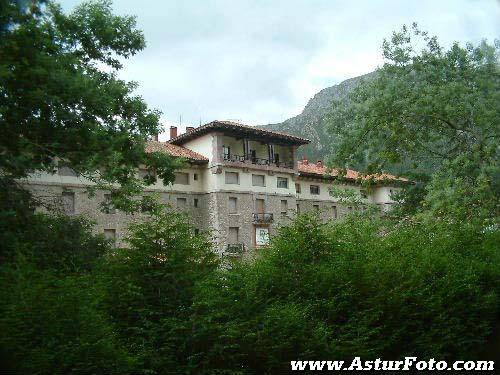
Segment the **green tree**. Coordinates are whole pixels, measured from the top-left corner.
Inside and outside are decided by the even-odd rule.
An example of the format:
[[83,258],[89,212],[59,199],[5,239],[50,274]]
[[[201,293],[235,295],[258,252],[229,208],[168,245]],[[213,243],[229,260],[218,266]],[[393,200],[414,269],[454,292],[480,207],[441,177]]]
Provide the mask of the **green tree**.
[[144,142],[160,131],[159,112],[148,108],[144,101],[133,92],[137,84],[118,79],[117,73],[125,59],[145,48],[143,33],[136,29],[135,18],[127,16],[117,16],[112,13],[111,2],[106,0],[84,2],[68,15],[63,13],[60,6],[51,1],[38,0],[28,1],[0,0],[0,127],[2,136],[0,140],[0,170],[4,178],[22,178],[35,171],[54,171],[57,163],[67,164],[79,174],[94,181],[97,187],[113,191],[113,202],[122,209],[131,210],[138,206],[131,200],[121,199],[138,193],[144,184],[151,183],[154,178],[145,181],[136,177],[137,166],[144,165],[156,171],[155,175],[166,181],[171,181],[176,163],[164,154],[144,152]]
[[129,246],[123,249],[119,249],[105,258],[99,272],[104,294],[104,306],[129,352],[137,358],[140,372],[165,373],[183,373],[186,368],[191,347],[189,338],[194,328],[191,318],[193,299],[197,288],[200,283],[211,276],[218,267],[218,259],[208,238],[203,235],[195,235],[194,230],[184,215],[156,207],[152,213],[151,220],[133,225],[130,229]]
[[475,217],[490,218],[498,216],[498,204],[500,176],[498,158],[499,154],[500,92],[499,55],[500,44],[491,45],[484,41],[476,46],[468,44],[464,47],[455,42],[447,51],[440,45],[435,37],[430,37],[414,25],[411,29],[405,27],[383,43],[383,53],[385,62],[372,79],[366,81],[352,92],[349,101],[335,103],[330,121],[332,130],[341,134],[341,140],[333,159],[333,163],[347,167],[363,161],[368,161],[367,172],[379,171],[391,165],[404,166],[399,170],[416,179],[419,173],[432,176],[425,191],[419,186],[415,187],[409,201],[425,204],[436,215],[451,213],[470,218]]
[[500,260],[496,247],[498,233],[484,233],[468,223],[418,223],[408,222],[395,227],[386,221],[364,220],[354,216],[325,226],[311,216],[301,216],[289,226],[283,228],[258,259],[250,263],[236,264],[232,270],[221,271],[219,277],[207,281],[197,294],[194,303],[195,328],[193,334],[191,365],[201,373],[275,374],[288,372],[290,360],[330,358],[349,360],[356,356],[372,360],[376,358],[397,359],[412,355],[428,358],[475,358],[490,334],[498,313],[500,284],[499,269]]

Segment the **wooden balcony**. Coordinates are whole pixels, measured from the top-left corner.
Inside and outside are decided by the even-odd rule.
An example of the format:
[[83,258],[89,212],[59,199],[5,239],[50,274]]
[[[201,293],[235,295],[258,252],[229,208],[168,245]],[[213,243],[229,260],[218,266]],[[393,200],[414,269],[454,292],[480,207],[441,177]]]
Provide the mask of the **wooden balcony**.
[[256,165],[265,166],[273,166],[290,169],[294,169],[294,161],[273,161],[268,159],[262,158],[252,157],[251,155],[247,155],[223,154],[221,158],[225,161],[233,162],[248,163]]

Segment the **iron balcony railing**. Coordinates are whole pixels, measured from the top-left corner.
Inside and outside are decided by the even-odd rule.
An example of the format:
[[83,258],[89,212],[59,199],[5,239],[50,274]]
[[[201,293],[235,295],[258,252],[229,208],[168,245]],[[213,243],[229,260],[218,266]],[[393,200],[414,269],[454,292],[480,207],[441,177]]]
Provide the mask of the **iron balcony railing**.
[[237,243],[233,244],[227,244],[225,254],[228,256],[241,256],[244,252],[245,248],[243,243]]
[[273,214],[274,213],[253,213],[253,223],[272,223],[274,219]]
[[253,157],[250,155],[245,156],[243,155],[227,154],[223,154],[223,160],[225,161],[240,162],[244,162],[248,161],[253,164],[260,165],[274,165],[280,167],[292,169],[294,168],[294,162],[288,162],[272,161],[268,159],[262,158]]

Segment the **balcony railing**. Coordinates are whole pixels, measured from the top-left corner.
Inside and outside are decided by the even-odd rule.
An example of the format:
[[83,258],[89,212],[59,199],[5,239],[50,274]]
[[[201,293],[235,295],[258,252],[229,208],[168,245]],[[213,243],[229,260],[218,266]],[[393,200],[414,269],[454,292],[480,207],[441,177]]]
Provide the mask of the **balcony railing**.
[[252,217],[253,219],[253,223],[272,223],[274,219],[273,214],[274,213],[253,213]]
[[242,162],[249,162],[253,164],[260,165],[272,165],[285,168],[294,169],[294,162],[288,162],[272,161],[268,159],[262,158],[253,157],[250,155],[245,156],[243,155],[227,154],[223,154],[223,161]]
[[245,249],[244,244],[240,243],[237,243],[233,244],[227,244],[226,248],[225,255],[230,256],[241,256],[244,252]]

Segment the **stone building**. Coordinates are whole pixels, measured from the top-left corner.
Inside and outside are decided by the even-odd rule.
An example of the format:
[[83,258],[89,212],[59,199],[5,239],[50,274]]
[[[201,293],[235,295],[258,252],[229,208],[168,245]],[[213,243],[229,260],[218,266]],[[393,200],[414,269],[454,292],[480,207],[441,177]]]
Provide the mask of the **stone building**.
[[[321,161],[297,160],[297,148],[308,143],[308,140],[291,135],[264,130],[228,121],[214,121],[198,128],[188,127],[186,133],[178,135],[176,127],[171,127],[169,142],[149,141],[146,150],[164,152],[176,157],[182,157],[187,161],[185,169],[177,171],[175,181],[167,186],[160,181],[146,189],[145,194],[157,193],[161,201],[189,214],[196,230],[210,231],[219,252],[226,255],[250,254],[252,250],[266,245],[278,226],[293,218],[299,212],[317,210],[325,220],[339,218],[354,209],[340,204],[330,193],[330,188],[334,185],[352,189],[364,202],[377,204],[383,212],[388,210],[393,201],[391,196],[406,180],[389,175],[379,175],[374,178],[376,182],[368,192],[358,182],[360,177],[357,172],[349,170],[342,183],[337,180],[337,171],[327,169]],[[132,221],[141,219],[143,214],[131,215],[114,210],[103,212],[101,203],[110,197],[102,190],[89,199],[86,189],[91,182],[77,175],[69,168],[61,167],[56,175],[41,173],[32,176],[24,182],[37,196],[57,197],[67,213],[87,215],[96,221],[96,230],[115,240],[118,245],[122,245],[127,226]],[[148,174],[148,170],[138,170],[139,175]]]

